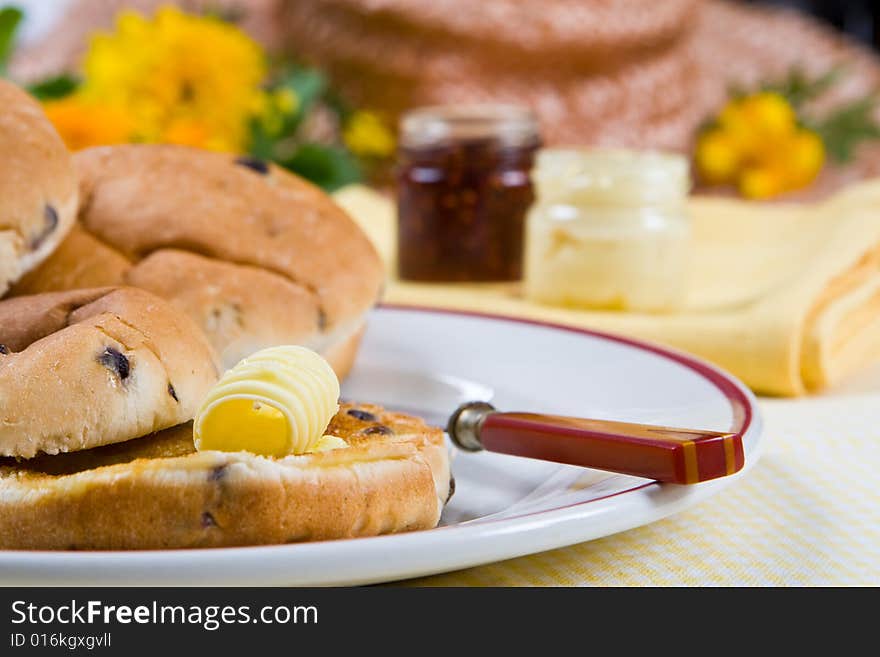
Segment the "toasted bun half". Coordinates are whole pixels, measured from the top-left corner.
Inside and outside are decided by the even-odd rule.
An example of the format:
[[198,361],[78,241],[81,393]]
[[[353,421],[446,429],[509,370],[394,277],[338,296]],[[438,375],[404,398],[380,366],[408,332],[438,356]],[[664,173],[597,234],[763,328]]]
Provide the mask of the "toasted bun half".
[[408,415],[388,412],[378,406],[343,404],[326,431],[348,440],[350,447],[319,453],[273,459],[246,453],[194,452],[191,423],[125,443],[74,453],[24,460],[0,459],[0,549],[118,550],[259,545],[369,536],[435,527],[452,490],[448,453],[441,430]]
[[[203,329],[227,368],[259,349],[280,344],[301,344],[323,354],[353,340],[363,327],[366,313],[377,302],[385,275],[381,261],[372,244],[354,221],[322,190],[279,167],[248,158],[180,146],[139,144],[93,148],[78,152],[73,160],[82,182],[78,227],[47,262],[16,285],[14,295],[100,285],[132,285],[156,293],[184,311]],[[336,370],[341,378],[348,372]]]
[[187,316],[153,294],[134,288],[100,288],[18,297],[0,302],[0,455],[27,458],[43,453],[69,452],[127,440],[192,420],[201,400],[217,379],[219,364],[211,345]]
[[0,297],[6,292],[11,284],[45,260],[61,242],[74,223],[78,201],[77,179],[69,152],[37,101],[20,88],[0,78],[0,196]]

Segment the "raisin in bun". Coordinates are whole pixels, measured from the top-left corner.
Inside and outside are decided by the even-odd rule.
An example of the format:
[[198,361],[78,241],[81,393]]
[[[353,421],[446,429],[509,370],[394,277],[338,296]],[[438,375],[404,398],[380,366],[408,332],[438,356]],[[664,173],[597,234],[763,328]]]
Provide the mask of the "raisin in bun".
[[37,266],[57,247],[73,224],[76,212],[78,191],[76,177],[69,152],[37,101],[15,85],[0,78],[0,192],[0,297],[25,273]]
[[89,450],[22,461],[0,458],[0,549],[159,549],[271,544],[358,537],[436,527],[442,510],[453,490],[448,453],[441,430],[408,415],[388,412],[377,406],[342,404],[326,431],[345,439],[351,446],[324,452],[278,458],[258,456],[244,452],[194,451],[191,423],[136,440]]
[[76,153],[74,161],[81,178],[81,206],[77,228],[50,259],[20,282],[13,292],[17,294],[100,285],[133,285],[156,293],[187,313],[203,329],[227,368],[258,349],[279,344],[300,344],[323,354],[341,378],[348,372],[357,349],[367,313],[379,297],[384,275],[381,261],[370,241],[350,217],[325,192],[281,168],[256,160],[180,146],[162,145],[125,145],[89,149]]
[[192,420],[204,395],[217,380],[219,364],[214,350],[191,320],[164,300],[137,288],[100,288],[19,297],[0,301],[0,406],[3,420],[0,424],[0,455],[21,458],[79,450],[127,440]]

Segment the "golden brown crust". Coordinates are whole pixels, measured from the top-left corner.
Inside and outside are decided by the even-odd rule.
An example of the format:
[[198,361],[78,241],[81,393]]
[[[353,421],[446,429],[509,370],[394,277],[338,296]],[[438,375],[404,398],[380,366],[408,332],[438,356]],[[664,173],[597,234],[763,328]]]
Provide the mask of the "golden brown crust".
[[151,290],[181,308],[202,327],[220,353],[227,368],[255,349],[278,344],[302,344],[322,352],[346,342],[378,298],[384,274],[378,254],[358,226],[323,191],[280,168],[255,162],[240,163],[234,156],[171,145],[128,145],[88,149],[77,153],[74,160],[81,177],[81,231],[19,288],[30,292],[77,287],[83,284],[128,284]]
[[28,458],[42,452],[53,454],[127,440],[191,420],[201,400],[217,379],[219,363],[212,348],[191,320],[158,297],[137,288],[99,288],[20,297],[0,301],[0,344],[5,345],[0,354],[0,400],[4,400],[0,428],[0,455]]
[[62,140],[36,101],[17,86],[0,79],[0,194],[0,295],[4,294],[10,285],[45,259],[60,243],[74,222],[78,198],[76,175],[68,152]]
[[[298,341],[319,351],[324,344],[309,344],[321,331],[321,313],[315,295],[281,275],[256,267],[227,262],[176,249],[160,249],[134,264],[76,224],[68,237],[39,269],[23,277],[12,289],[11,295],[34,294],[48,291],[104,286],[128,285],[147,290],[169,301],[196,321],[217,351],[223,363],[231,365],[253,352],[266,347]],[[344,338],[338,345],[328,345],[334,349],[348,343]],[[327,358],[329,350],[322,350]]]
[[66,237],[39,267],[24,275],[10,290],[10,296],[30,295],[57,291],[125,285],[125,275],[131,267],[131,262],[118,252],[96,239],[75,222]]
[[347,439],[351,447],[315,454],[274,459],[243,453],[193,452],[190,424],[126,443],[73,454],[46,456],[19,463],[10,459],[0,460],[0,549],[150,549],[269,544],[357,537],[435,527],[450,491],[449,458],[442,431],[408,415],[386,412],[378,406],[343,404],[326,431]]
[[190,315],[203,329],[225,364],[230,365],[263,348],[288,343],[293,335],[302,339],[320,333],[320,310],[315,295],[285,277],[262,268],[214,259],[179,250],[163,249],[152,253],[129,270],[125,277],[125,283],[151,291]]

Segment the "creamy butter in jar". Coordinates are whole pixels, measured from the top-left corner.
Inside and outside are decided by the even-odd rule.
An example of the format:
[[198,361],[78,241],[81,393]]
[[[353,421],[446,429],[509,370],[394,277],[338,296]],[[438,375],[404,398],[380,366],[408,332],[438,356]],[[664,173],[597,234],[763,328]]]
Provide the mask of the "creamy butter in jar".
[[537,190],[537,199],[527,218],[524,290],[527,298],[540,303],[573,307],[655,312],[673,311],[682,304],[685,293],[691,229],[685,205],[690,188],[689,165],[684,157],[676,154],[648,151],[566,149],[546,149],[539,152],[533,177]]

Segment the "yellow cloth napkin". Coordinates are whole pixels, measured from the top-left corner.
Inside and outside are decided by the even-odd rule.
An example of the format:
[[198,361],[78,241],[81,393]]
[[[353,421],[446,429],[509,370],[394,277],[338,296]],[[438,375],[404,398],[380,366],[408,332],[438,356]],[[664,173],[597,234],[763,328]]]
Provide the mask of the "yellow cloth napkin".
[[658,315],[610,311],[589,311],[540,305],[523,299],[517,285],[417,284],[400,282],[395,276],[395,208],[392,199],[361,185],[336,191],[335,198],[367,232],[385,260],[390,275],[385,302],[461,309],[524,317],[618,333],[670,345],[706,359],[733,373],[758,393],[793,397],[835,385],[857,370],[880,358],[880,179],[852,186],[822,202],[807,204],[771,204],[695,196],[688,201],[695,236],[689,268],[690,280],[686,307],[677,313]]

